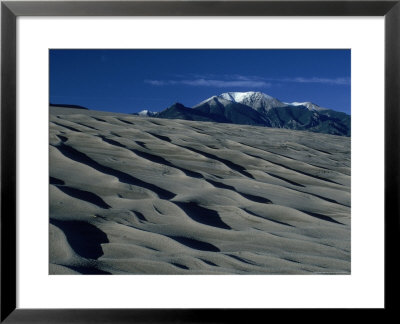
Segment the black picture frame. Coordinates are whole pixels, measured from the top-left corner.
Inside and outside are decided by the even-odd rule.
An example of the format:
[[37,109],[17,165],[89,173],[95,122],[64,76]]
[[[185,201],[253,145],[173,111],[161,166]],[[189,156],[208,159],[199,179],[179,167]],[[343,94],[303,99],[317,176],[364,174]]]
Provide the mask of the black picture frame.
[[400,222],[399,217],[399,167],[400,145],[399,140],[400,112],[400,0],[390,1],[322,1],[279,1],[268,0],[264,1],[78,1],[1,1],[1,243],[1,322],[10,323],[163,323],[236,322],[243,314],[250,319],[262,318],[267,310],[243,309],[54,309],[16,309],[16,206],[16,78],[16,19],[20,16],[384,16],[385,20],[385,215],[385,310],[395,310],[397,302],[395,298],[399,281],[396,267],[392,264],[398,255],[399,233]]

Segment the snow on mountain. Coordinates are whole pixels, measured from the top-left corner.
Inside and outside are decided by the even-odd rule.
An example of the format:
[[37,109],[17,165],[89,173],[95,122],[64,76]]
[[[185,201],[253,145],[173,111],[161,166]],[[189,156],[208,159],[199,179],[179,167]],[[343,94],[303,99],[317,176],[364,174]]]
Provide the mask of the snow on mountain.
[[232,92],[224,93],[218,96],[219,97],[231,101],[249,106],[254,109],[260,112],[266,112],[272,108],[283,107],[287,105],[275,98],[260,92],[256,92],[250,91],[248,92]]
[[287,103],[287,105],[296,106],[303,106],[307,108],[307,109],[311,111],[314,110],[319,111],[324,110],[328,110],[328,108],[324,108],[317,105],[311,102],[293,102],[291,103]]
[[310,102],[296,102],[290,103],[282,102],[275,98],[263,93],[250,91],[252,92],[231,92],[223,93],[217,96],[213,96],[203,101],[191,108],[185,107],[180,104],[176,104],[155,115],[154,117],[174,119],[182,119],[196,121],[202,121],[271,127],[301,130],[307,130],[315,132],[347,136],[351,136],[351,117],[344,113],[320,107]]
[[231,102],[235,102],[235,101],[223,98],[224,97],[218,96],[213,96],[201,102],[193,107],[194,108],[201,106],[206,103],[210,105],[211,106],[218,106],[219,104],[219,103],[225,106]]
[[275,98],[264,93],[260,92],[248,91],[250,92],[232,92],[222,93],[221,95],[212,97],[203,102],[210,101],[208,100],[215,98],[220,98],[234,102],[243,104],[249,106],[254,109],[260,112],[267,112],[272,108],[276,108],[288,106],[302,106],[306,107],[309,111],[317,111],[328,110],[328,108],[324,108],[317,105],[311,102],[294,102],[290,103],[282,102]]
[[138,115],[143,116],[153,116],[157,113],[147,110],[143,110],[139,112]]

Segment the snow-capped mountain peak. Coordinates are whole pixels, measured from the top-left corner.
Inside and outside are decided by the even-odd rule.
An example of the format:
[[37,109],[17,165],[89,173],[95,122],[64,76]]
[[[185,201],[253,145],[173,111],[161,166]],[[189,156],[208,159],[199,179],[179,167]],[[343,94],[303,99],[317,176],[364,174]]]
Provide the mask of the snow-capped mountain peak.
[[216,105],[218,105],[218,101],[219,102],[223,104],[226,104],[234,100],[228,100],[219,96],[213,96],[201,102],[193,107],[194,108],[195,108],[202,105],[206,103],[210,104],[211,106]]
[[338,135],[350,136],[351,130],[351,118],[349,115],[326,108],[323,108],[311,102],[294,102],[292,103],[282,102],[275,98],[261,92],[248,91],[250,92],[228,92],[215,96],[209,98],[190,108],[182,106],[181,104],[176,104],[155,115],[155,117],[162,118],[182,119],[196,121],[203,121],[223,123],[230,123],[242,125],[250,125],[303,130]]
[[223,93],[218,97],[221,97],[227,100],[228,100],[240,103],[251,98],[260,100],[263,99],[273,99],[272,97],[260,92],[248,91],[250,92],[231,92]]
[[212,106],[216,106],[220,104],[225,105],[231,102],[240,104],[245,105],[261,113],[267,113],[270,109],[290,106],[297,107],[302,106],[306,108],[311,111],[318,111],[329,110],[328,108],[324,108],[317,105],[311,102],[293,102],[291,103],[283,102],[271,96],[261,92],[249,91],[247,92],[229,92],[223,93],[217,96],[213,96],[203,101],[195,106],[193,107],[195,108],[202,105],[206,103]]
[[249,106],[254,109],[258,111],[262,110],[263,111],[267,111],[275,107],[282,107],[286,105],[275,98],[264,93],[260,92],[248,91],[250,92],[231,92],[223,93],[217,97],[219,97],[231,101]]
[[143,110],[139,112],[138,115],[143,116],[154,116],[156,113],[153,112],[148,110]]
[[254,100],[271,100],[276,99],[268,95],[261,92],[250,91],[246,92],[232,92],[222,93],[222,94],[218,96],[227,100],[233,101],[239,103],[241,103],[245,101]]
[[293,103],[288,103],[288,105],[297,106],[303,106],[307,108],[307,109],[313,111],[311,110],[319,111],[324,110],[328,110],[328,108],[324,108],[317,105],[311,102],[291,102]]

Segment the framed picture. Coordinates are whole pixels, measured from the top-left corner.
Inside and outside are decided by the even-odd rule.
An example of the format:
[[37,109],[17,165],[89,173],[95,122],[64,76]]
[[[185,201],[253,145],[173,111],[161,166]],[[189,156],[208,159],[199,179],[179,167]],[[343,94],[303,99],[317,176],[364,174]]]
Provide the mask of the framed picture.
[[[1,189],[1,321],[14,322],[219,322],[234,321],[237,314],[250,316],[275,308],[394,308],[393,291],[397,280],[388,256],[395,254],[398,241],[399,57],[399,1],[152,1],[100,2],[61,1],[35,2],[3,1],[1,7],[2,42],[1,153],[2,160]],[[371,294],[359,293],[368,283]],[[262,294],[267,287],[271,296]]]

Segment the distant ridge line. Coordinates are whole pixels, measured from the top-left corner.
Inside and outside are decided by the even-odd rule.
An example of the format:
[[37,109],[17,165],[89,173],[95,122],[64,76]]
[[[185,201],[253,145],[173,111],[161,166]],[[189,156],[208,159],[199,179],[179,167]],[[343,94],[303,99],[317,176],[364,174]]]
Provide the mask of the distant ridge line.
[[50,103],[50,106],[52,106],[68,108],[80,109],[89,110],[88,108],[78,105],[66,104],[60,104]]

